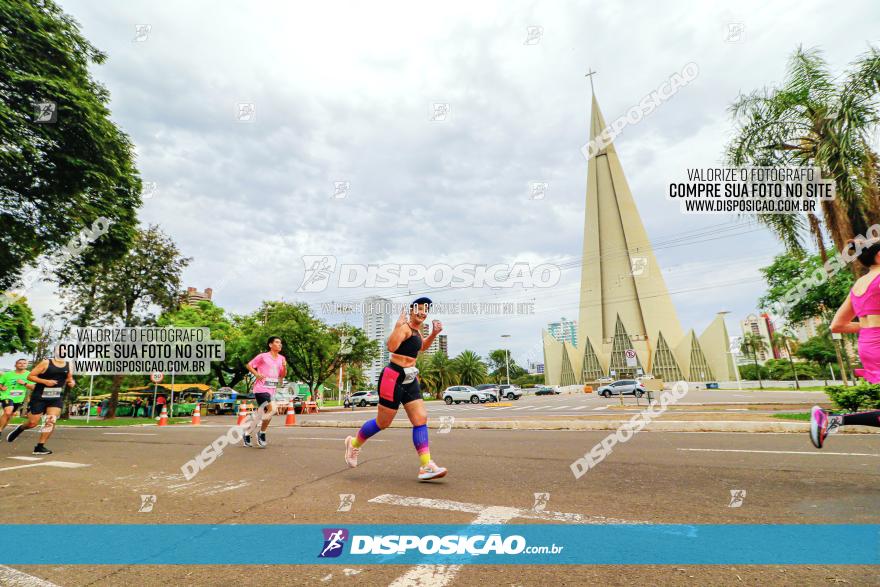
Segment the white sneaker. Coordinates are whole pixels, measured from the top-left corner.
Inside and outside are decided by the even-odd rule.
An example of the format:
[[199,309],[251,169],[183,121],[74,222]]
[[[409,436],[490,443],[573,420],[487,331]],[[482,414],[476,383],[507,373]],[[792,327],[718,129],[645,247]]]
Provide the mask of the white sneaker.
[[351,444],[355,437],[349,436],[345,440],[346,451],[345,452],[345,460],[348,465],[353,468],[358,465],[358,458],[360,450],[359,448],[356,448]]
[[259,448],[265,448],[267,444],[266,433],[262,431],[260,431],[257,436],[257,440]]
[[436,465],[433,461],[429,461],[429,463],[425,466],[420,467],[418,476],[419,480],[430,480],[444,477],[447,473],[447,469]]

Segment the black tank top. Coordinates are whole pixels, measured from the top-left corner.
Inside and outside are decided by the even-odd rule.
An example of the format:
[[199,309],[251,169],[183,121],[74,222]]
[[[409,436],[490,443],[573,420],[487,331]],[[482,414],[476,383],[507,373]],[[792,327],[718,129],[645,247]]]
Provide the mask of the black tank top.
[[419,352],[422,346],[422,340],[421,336],[417,331],[413,330],[413,334],[402,342],[393,353],[399,355],[405,356],[413,358],[417,358]]
[[[61,388],[62,392],[65,387],[69,370],[69,363],[65,362],[64,367],[58,367],[50,360],[47,369],[40,377],[47,380],[55,380],[56,384],[48,389]],[[32,394],[36,397],[43,397],[43,392],[48,387],[41,383],[37,383]],[[60,393],[58,394],[54,391],[50,391],[46,396],[60,397]]]

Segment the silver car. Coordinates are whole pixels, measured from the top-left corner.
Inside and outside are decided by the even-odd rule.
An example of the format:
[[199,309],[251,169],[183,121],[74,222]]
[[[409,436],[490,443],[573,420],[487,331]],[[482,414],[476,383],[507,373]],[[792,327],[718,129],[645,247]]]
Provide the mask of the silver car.
[[647,391],[638,380],[620,380],[601,387],[597,390],[598,395],[605,397],[610,397],[613,395],[633,395],[636,397],[642,397]]

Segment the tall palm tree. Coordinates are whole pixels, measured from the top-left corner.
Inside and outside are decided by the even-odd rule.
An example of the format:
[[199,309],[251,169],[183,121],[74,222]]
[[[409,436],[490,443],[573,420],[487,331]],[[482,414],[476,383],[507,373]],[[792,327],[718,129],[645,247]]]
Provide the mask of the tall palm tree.
[[734,166],[814,166],[820,168],[825,179],[833,179],[836,187],[836,200],[822,202],[820,214],[798,215],[774,214],[758,216],[758,220],[773,231],[791,253],[804,253],[804,235],[814,240],[824,261],[827,257],[822,229],[831,237],[835,249],[841,250],[848,239],[860,234],[880,217],[880,191],[878,158],[870,146],[870,135],[880,120],[877,101],[880,96],[880,51],[873,47],[857,59],[839,84],[818,50],[798,48],[790,59],[786,79],[781,87],[761,90],[739,97],[730,109],[738,131],[727,150],[727,163]]
[[800,390],[797,369],[793,360],[793,355],[790,343],[798,341],[788,330],[783,330],[781,331],[774,331],[772,338],[772,344],[778,349],[784,349],[789,359],[791,367],[793,371],[796,389]]
[[438,399],[444,390],[451,385],[453,385],[456,376],[453,361],[449,359],[445,352],[436,352],[431,356],[430,367],[433,372],[436,379],[437,387],[435,394]]
[[760,390],[763,389],[762,379],[760,375],[760,367],[758,363],[757,354],[767,351],[767,346],[763,338],[759,335],[752,333],[745,333],[741,341],[740,350],[744,355],[752,357],[756,368],[756,375],[758,378]]
[[459,383],[463,385],[477,385],[485,382],[487,375],[487,366],[478,354],[470,350],[466,350],[461,353],[453,360],[455,372]]

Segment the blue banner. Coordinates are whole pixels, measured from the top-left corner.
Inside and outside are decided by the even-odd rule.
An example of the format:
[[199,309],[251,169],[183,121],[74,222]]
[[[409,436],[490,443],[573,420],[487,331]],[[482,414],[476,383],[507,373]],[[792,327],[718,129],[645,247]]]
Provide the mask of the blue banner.
[[[485,564],[550,565],[592,564],[623,565],[656,564],[783,564],[880,565],[880,525],[570,525],[548,524],[464,525],[35,525],[5,525],[0,536],[0,564],[13,565],[47,564],[80,564],[84,565],[225,564]],[[267,547],[251,548],[241,546],[258,543]]]

